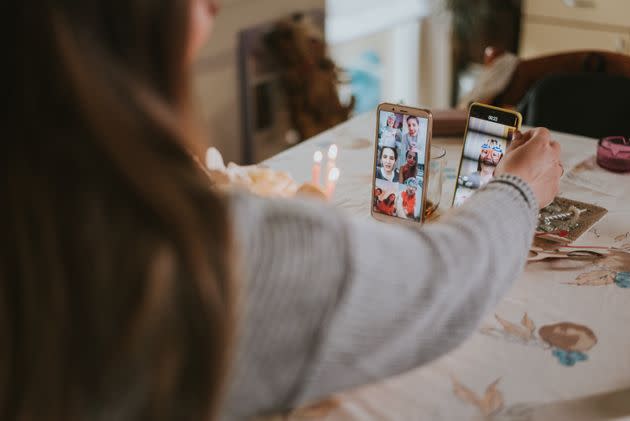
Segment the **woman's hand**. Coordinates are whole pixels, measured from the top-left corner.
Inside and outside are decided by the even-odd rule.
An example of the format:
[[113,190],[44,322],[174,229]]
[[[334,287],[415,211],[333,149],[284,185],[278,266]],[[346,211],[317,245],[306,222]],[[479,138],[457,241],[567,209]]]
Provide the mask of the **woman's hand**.
[[560,159],[560,145],[551,139],[550,132],[544,128],[537,128],[524,133],[516,132],[505,156],[499,164],[495,172],[496,176],[503,174],[511,174],[519,177],[528,183],[532,189],[541,208],[550,204],[559,191],[559,181],[564,171]]

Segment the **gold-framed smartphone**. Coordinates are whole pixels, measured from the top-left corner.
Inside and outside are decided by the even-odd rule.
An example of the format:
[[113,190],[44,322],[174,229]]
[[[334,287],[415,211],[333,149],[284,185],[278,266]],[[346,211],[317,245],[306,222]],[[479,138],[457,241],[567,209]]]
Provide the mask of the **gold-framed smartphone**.
[[428,180],[428,167],[430,156],[430,146],[432,134],[432,115],[429,110],[382,102],[377,109],[372,184],[371,214],[375,219],[386,222],[394,222],[416,226],[424,221],[426,204],[426,187]]
[[521,128],[522,116],[518,112],[479,103],[472,103],[469,109],[462,152],[452,204],[453,207],[459,207],[477,190],[484,186],[493,178],[496,167],[504,155],[513,138],[515,132]]

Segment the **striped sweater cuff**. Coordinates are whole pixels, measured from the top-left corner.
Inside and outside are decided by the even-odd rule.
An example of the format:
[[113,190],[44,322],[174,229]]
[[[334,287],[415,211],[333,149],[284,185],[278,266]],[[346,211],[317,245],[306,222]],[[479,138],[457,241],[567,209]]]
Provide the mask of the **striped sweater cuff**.
[[509,174],[503,174],[493,179],[489,184],[498,183],[510,185],[516,189],[527,203],[530,209],[538,214],[539,205],[537,200],[531,188],[528,183],[521,178],[517,176]]

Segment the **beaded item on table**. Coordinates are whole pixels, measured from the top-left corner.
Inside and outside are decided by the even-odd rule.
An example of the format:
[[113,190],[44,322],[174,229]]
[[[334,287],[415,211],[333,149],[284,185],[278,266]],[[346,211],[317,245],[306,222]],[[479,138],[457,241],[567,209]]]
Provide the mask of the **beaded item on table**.
[[539,218],[539,222],[538,229],[545,232],[568,231],[579,227],[579,216],[587,209],[580,209],[572,205],[564,210],[559,204],[553,203],[540,211]]
[[537,229],[538,235],[550,240],[555,240],[565,239],[567,242],[574,241],[607,213],[606,209],[587,203],[581,202],[559,197],[557,197],[551,204],[541,210],[538,216],[539,219]]

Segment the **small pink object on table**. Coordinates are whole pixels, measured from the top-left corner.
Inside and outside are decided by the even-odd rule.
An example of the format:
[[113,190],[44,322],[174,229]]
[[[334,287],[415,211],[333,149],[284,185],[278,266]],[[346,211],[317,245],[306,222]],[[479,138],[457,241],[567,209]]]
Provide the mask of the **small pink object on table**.
[[630,172],[630,140],[622,136],[611,136],[603,138],[599,141],[597,152],[597,163],[602,167],[611,171],[618,172]]

